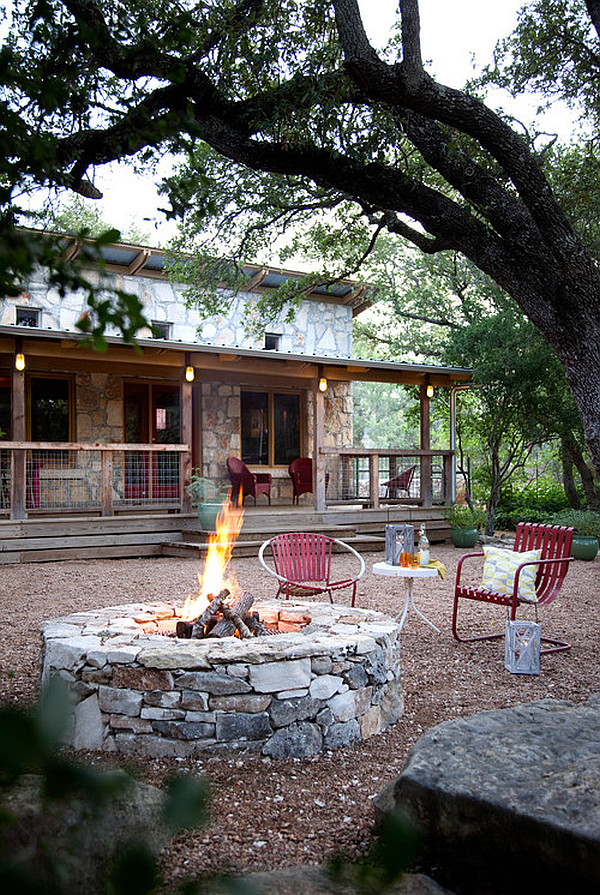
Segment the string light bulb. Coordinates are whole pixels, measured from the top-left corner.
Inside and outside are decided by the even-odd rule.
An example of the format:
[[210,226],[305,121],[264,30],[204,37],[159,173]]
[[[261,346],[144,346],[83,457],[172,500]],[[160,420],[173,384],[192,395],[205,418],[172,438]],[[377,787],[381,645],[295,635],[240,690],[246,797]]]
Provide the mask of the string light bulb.
[[15,369],[18,371],[23,371],[26,365],[25,356],[23,352],[18,352],[15,356]]
[[429,384],[428,384],[426,388],[426,393],[427,397],[431,399],[434,395],[434,389],[433,385]]
[[195,379],[195,368],[191,365],[187,365],[185,371],[185,377],[186,381],[192,383]]
[[319,390],[323,393],[327,391],[328,385],[328,381],[326,377],[322,376],[319,380],[318,386]]

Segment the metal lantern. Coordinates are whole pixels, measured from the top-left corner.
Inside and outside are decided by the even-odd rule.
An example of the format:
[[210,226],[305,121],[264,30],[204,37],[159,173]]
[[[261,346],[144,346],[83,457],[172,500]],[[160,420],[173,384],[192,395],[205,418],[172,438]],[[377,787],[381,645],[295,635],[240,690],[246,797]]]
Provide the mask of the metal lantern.
[[401,565],[401,553],[408,553],[412,556],[414,549],[414,527],[410,525],[397,525],[389,524],[385,526],[386,542],[386,563],[397,566]]
[[508,671],[517,674],[540,674],[541,625],[534,622],[524,622],[507,620],[506,624],[505,647],[505,666]]

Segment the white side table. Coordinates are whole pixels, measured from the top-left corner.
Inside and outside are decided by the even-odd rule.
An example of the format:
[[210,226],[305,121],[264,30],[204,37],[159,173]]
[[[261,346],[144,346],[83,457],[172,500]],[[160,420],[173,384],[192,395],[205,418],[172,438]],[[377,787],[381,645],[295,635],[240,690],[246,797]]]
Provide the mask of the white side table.
[[435,630],[436,632],[441,633],[440,629],[431,622],[424,614],[419,611],[414,602],[413,589],[414,578],[430,578],[438,575],[437,569],[424,567],[410,568],[393,565],[386,562],[378,562],[373,565],[373,574],[402,578],[406,579],[405,604],[403,610],[396,616],[396,620],[400,619],[399,624],[399,630],[401,630],[406,618],[410,604],[418,616]]

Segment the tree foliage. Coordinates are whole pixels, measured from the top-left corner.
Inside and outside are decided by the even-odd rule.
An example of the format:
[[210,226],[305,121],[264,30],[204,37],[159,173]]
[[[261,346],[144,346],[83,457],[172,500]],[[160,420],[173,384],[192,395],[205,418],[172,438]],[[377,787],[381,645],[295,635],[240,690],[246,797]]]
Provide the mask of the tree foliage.
[[[418,0],[399,0],[399,31],[382,54],[369,45],[356,0],[162,0],[152,6],[133,0],[17,0],[17,19],[0,56],[3,97],[1,174],[4,233],[12,226],[19,193],[39,184],[94,195],[93,168],[122,157],[148,160],[166,149],[183,155],[182,169],[168,186],[173,212],[185,212],[189,235],[208,227],[232,240],[240,222],[241,248],[258,247],[272,219],[285,234],[292,224],[303,230],[320,215],[321,242],[335,241],[335,226],[355,229],[354,252],[318,276],[325,279],[355,270],[383,231],[409,241],[427,253],[459,251],[510,295],[556,350],[580,409],[596,469],[600,469],[600,277],[588,245],[551,186],[545,170],[547,146],[480,100],[481,86],[461,91],[436,82],[422,62]],[[600,23],[597,1],[553,3],[540,0],[528,4],[538,36],[561,13],[561,70],[574,75],[557,80],[559,92],[595,117],[594,83]],[[539,52],[541,84],[550,85],[557,69]],[[515,83],[530,84],[525,72]]]

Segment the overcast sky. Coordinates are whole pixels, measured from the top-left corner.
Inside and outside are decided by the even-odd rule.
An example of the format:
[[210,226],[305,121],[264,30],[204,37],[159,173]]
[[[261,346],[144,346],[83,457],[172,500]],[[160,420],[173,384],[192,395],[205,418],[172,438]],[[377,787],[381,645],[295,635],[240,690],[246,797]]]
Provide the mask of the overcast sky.
[[[424,61],[431,61],[430,71],[442,82],[454,87],[462,87],[468,78],[490,61],[496,42],[514,29],[523,0],[503,0],[493,3],[476,0],[420,0],[422,53]],[[159,203],[152,178],[140,178],[125,172],[124,166],[113,165],[98,171],[96,181],[104,193],[105,217],[117,226],[126,227],[132,220],[151,235],[150,242],[157,242],[159,238],[167,239],[173,229],[161,223],[165,216],[156,214]],[[397,7],[397,0],[359,0],[370,39],[379,47],[386,43]],[[522,120],[529,119],[536,102],[520,103],[518,112]],[[548,127],[560,129],[563,125],[563,117],[548,118]],[[499,97],[498,101],[506,105],[509,98]]]

